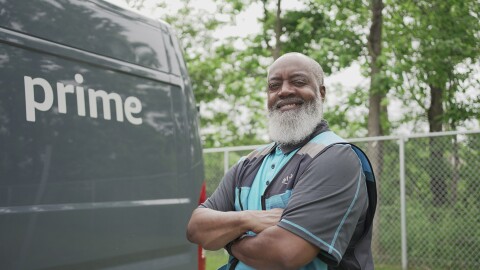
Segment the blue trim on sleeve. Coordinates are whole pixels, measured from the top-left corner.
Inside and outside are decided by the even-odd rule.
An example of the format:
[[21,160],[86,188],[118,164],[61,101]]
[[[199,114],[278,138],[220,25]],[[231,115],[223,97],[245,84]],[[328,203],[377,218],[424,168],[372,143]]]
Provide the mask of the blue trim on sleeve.
[[329,253],[331,253],[331,250],[335,244],[336,240],[341,229],[347,217],[350,213],[358,197],[360,186],[361,181],[362,171],[360,171],[357,183],[357,187],[355,195],[348,209],[343,218],[336,231],[331,244],[330,247]]
[[[368,160],[364,153],[357,148],[358,147],[352,146],[352,148],[359,158],[361,162],[362,168],[365,172],[367,172],[372,173],[372,169],[370,165],[369,164]],[[367,179],[368,180],[372,181],[373,180]]]
[[345,140],[334,133],[335,132],[330,131],[326,131],[319,134],[309,142],[312,142],[318,144],[330,145],[331,144],[341,142],[346,142]]
[[306,229],[299,225],[285,219],[283,219],[279,222],[283,222],[292,226],[300,230],[317,241],[328,247],[329,249],[328,253],[331,254],[332,252],[332,251],[338,254],[339,258],[343,257],[342,256],[339,251],[329,244],[316,236],[310,232]]

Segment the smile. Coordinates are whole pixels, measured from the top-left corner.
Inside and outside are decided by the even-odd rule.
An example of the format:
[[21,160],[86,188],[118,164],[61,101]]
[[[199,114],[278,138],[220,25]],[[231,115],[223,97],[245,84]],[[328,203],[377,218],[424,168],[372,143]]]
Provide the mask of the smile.
[[276,106],[275,107],[281,111],[286,111],[296,109],[300,107],[304,102],[305,101],[298,99],[294,99],[296,100],[285,100],[277,102]]

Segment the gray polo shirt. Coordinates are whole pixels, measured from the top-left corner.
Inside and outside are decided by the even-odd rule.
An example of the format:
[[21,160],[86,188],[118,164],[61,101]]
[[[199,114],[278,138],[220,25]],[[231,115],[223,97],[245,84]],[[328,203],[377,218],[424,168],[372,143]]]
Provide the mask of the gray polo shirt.
[[[333,145],[317,156],[313,157],[305,169],[300,165],[295,167],[302,170],[301,174],[292,174],[296,179],[288,179],[294,183],[289,187],[272,196],[281,198],[272,208],[285,208],[278,225],[304,239],[320,249],[318,257],[307,269],[328,269],[341,269],[373,269],[373,265],[370,248],[370,236],[365,234],[364,224],[368,205],[368,200],[365,179],[360,159],[350,145]],[[261,179],[257,178],[247,187],[237,187],[238,183],[235,179],[245,163],[239,162],[229,170],[214,193],[202,206],[220,211],[238,211],[239,194],[238,190],[243,189],[242,197],[247,198],[254,194],[254,200],[258,200],[258,194],[265,191],[252,191]],[[289,160],[273,159],[271,155],[278,155],[279,148],[275,147],[262,158],[261,165],[258,174],[272,167],[271,161],[287,167],[289,163],[296,162],[292,156],[292,151],[296,151],[306,143],[297,147],[283,148],[283,154]],[[320,126],[318,135],[309,141],[309,145],[315,142],[315,138],[329,136],[332,132],[328,131],[328,126]],[[285,185],[284,181],[271,181],[270,185]],[[248,199],[242,205],[248,205]],[[318,139],[318,144],[323,141]]]

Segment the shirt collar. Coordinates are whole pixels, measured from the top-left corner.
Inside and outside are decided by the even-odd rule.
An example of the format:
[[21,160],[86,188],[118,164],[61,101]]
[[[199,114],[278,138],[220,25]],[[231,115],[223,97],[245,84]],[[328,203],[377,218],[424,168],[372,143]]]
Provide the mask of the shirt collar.
[[283,154],[287,154],[294,150],[304,146],[307,143],[316,136],[321,133],[329,130],[328,124],[326,120],[322,120],[316,127],[312,133],[302,141],[300,143],[294,144],[281,144],[275,143],[275,147],[273,147],[273,152],[278,146],[283,153]]

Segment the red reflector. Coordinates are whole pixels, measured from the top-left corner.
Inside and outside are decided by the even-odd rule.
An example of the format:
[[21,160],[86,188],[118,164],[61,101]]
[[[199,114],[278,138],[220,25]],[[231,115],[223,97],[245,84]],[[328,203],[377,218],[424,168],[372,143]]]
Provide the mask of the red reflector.
[[[198,270],[205,270],[206,268],[206,260],[203,248],[199,244],[198,249]],[[199,200],[199,204],[203,203],[206,199],[207,198],[206,189],[206,183],[205,180],[202,184]]]
[[204,181],[202,185],[199,199],[199,204],[203,203],[207,198],[206,189],[206,182]]
[[204,255],[204,251],[203,249],[199,244],[198,249],[198,270],[205,270],[206,268],[206,259]]

